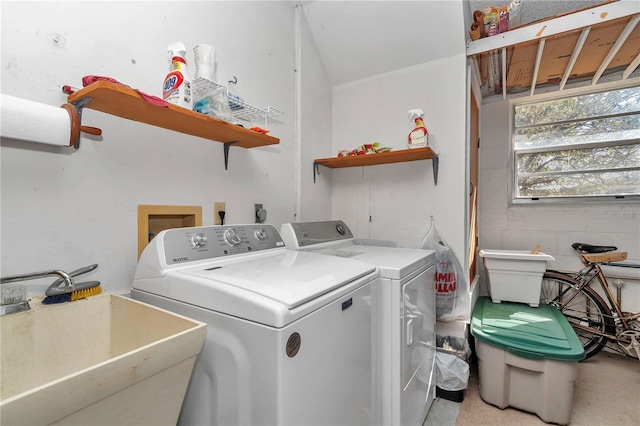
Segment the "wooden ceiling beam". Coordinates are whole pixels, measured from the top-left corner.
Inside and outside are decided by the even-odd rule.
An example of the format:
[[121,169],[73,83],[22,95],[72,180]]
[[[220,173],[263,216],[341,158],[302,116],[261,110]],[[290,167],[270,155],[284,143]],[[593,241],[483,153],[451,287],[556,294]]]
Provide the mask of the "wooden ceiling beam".
[[483,98],[482,91],[481,74],[479,69],[478,58],[474,56],[471,60],[471,78],[472,76],[471,85],[472,91],[474,92],[477,105],[478,109],[482,108],[481,107],[481,101]]
[[507,63],[506,56],[507,51],[506,47],[502,49],[501,61],[502,63],[502,77],[501,75],[502,83],[502,90],[503,100],[506,100],[507,90],[506,82],[507,78],[507,66],[506,61]]
[[534,70],[534,72],[531,84],[530,95],[533,95],[537,83],[537,79],[544,49],[546,39],[543,38],[539,41]]
[[574,66],[590,32],[591,26],[583,29],[578,40],[574,49],[571,57],[559,86],[559,91],[563,90],[573,69]]
[[640,52],[624,71],[622,77],[623,80],[626,80],[640,64]]
[[571,14],[514,29],[503,33],[473,41],[467,40],[467,57],[481,53],[487,52],[532,40],[544,38],[565,32],[592,26],[597,24],[633,15],[640,14],[640,2],[636,0],[621,0]]
[[640,15],[635,15],[627,24],[625,28],[620,35],[603,61],[593,78],[591,84],[595,85],[599,79],[606,70],[610,63],[623,45],[626,40],[635,28],[640,20]]

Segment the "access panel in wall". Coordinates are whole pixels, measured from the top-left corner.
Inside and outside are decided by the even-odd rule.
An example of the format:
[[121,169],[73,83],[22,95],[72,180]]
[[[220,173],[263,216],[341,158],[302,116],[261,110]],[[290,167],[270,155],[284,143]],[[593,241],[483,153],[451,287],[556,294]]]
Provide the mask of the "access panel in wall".
[[138,258],[141,255],[148,242],[161,231],[167,229],[187,227],[202,226],[202,206],[150,205],[138,205]]

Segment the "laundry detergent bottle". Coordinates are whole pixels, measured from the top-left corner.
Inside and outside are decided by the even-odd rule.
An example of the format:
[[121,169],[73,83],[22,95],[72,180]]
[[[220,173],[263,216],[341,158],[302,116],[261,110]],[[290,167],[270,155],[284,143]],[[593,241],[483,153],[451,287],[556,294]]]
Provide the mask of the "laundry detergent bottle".
[[168,102],[192,110],[193,104],[191,90],[191,80],[187,71],[187,64],[185,59],[186,49],[182,43],[176,42],[168,46],[168,58],[170,62],[170,70],[165,79],[163,87],[163,99]]
[[420,109],[413,109],[409,111],[409,119],[413,119],[415,123],[415,127],[410,133],[408,137],[408,147],[413,148],[426,147],[428,144],[428,132],[424,124],[423,115],[424,117],[424,111]]

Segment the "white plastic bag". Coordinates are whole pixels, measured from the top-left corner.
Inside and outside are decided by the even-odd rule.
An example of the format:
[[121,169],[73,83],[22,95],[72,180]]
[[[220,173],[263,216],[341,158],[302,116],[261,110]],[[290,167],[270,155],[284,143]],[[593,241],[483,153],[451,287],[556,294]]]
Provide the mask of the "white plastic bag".
[[436,385],[440,388],[447,391],[457,391],[466,389],[468,385],[470,371],[468,363],[454,355],[442,352],[436,352]]
[[435,281],[436,291],[436,319],[439,321],[448,322],[458,320],[468,321],[470,300],[469,289],[469,284],[467,280],[463,269],[455,254],[438,233],[434,223],[432,222],[428,232],[420,243],[417,248],[432,250],[436,252],[436,277]]

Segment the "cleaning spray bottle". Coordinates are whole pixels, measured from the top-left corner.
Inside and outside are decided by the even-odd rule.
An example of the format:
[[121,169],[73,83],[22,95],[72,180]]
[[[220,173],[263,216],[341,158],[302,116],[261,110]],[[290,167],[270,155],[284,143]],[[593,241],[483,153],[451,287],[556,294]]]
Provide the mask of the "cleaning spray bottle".
[[185,46],[179,42],[168,45],[168,58],[170,62],[170,70],[165,79],[163,87],[163,99],[173,104],[192,110],[191,80],[187,71],[187,66],[185,58],[186,50]]
[[413,148],[426,147],[428,144],[428,132],[424,125],[423,117],[424,115],[424,111],[420,109],[413,109],[409,111],[409,119],[413,119],[415,123],[415,127],[410,133],[408,137],[408,147]]

